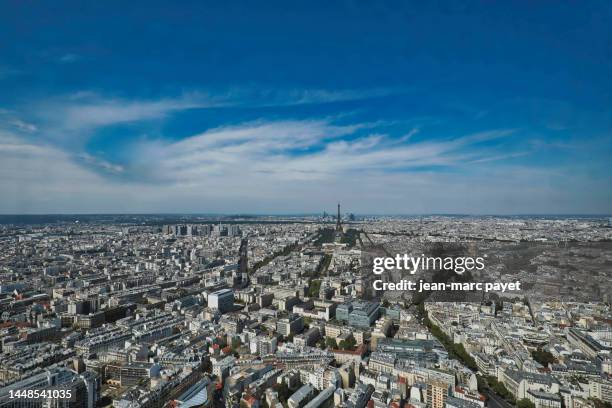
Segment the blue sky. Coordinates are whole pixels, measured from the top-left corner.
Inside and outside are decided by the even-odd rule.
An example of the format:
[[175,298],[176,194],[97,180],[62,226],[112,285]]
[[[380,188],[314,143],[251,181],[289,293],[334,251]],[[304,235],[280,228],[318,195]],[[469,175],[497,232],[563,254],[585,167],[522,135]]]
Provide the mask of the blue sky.
[[541,213],[612,213],[612,4],[604,1],[538,3],[530,2],[197,2],[52,2],[0,1],[0,213],[200,212],[233,213],[296,213],[332,210],[338,200],[351,212],[389,214],[440,213],[500,214]]

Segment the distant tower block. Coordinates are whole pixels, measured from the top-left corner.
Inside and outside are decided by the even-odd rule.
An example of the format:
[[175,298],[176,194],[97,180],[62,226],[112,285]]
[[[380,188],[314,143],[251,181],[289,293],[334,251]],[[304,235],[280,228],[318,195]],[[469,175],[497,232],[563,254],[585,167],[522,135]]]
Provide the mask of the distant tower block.
[[246,237],[241,240],[239,252],[239,256],[238,269],[234,276],[234,287],[239,288],[243,288],[247,286],[249,282],[248,273],[248,238]]
[[337,219],[336,230],[337,232],[341,232],[342,230],[341,222],[340,207],[340,203],[338,203],[337,212]]
[[239,251],[239,270],[240,274],[246,276],[248,272],[248,238],[246,237],[241,240],[241,243]]

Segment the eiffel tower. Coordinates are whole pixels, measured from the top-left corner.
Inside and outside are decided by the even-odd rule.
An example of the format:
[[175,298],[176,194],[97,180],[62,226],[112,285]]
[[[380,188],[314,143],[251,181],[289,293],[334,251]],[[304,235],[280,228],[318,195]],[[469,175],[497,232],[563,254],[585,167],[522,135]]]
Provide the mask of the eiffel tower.
[[335,241],[336,242],[338,243],[342,241],[343,235],[343,231],[341,221],[340,207],[340,203],[338,203],[337,218],[336,226]]

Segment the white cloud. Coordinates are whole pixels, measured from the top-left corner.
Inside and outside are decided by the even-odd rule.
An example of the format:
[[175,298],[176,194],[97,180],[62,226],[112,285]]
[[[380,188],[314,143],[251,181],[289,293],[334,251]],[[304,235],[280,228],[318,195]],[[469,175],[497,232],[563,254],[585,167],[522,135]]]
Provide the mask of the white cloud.
[[314,89],[298,89],[290,91],[283,91],[270,93],[266,96],[271,97],[271,103],[292,105],[311,104],[329,103],[378,98],[407,92],[407,89],[397,88],[376,88],[372,89],[354,89],[336,90]]
[[38,129],[36,125],[29,123],[23,121],[18,119],[14,119],[8,123],[21,131],[32,133],[32,132],[36,132]]
[[[114,165],[94,158],[79,158],[49,146],[32,144],[13,134],[0,133],[0,213],[106,212],[306,212],[332,208],[335,202],[342,201],[348,210],[360,213],[421,213],[444,212],[484,213],[551,212],[606,212],[610,210],[609,179],[595,180],[574,169],[540,169],[512,166],[483,167],[488,163],[470,164],[464,172],[405,171],[389,172],[394,160],[408,155],[412,157],[425,156],[420,162],[461,164],[454,149],[475,139],[469,136],[455,140],[394,148],[384,136],[375,135],[348,142],[334,141],[335,147],[321,150],[298,159],[276,153],[265,153],[273,145],[302,146],[349,134],[352,130],[322,122],[280,122],[214,130],[184,141],[171,144],[150,143],[150,156],[143,153],[141,165],[144,170],[160,169],[155,177],[167,172],[163,181],[158,179],[126,182],[123,178],[102,176],[95,168]],[[121,175],[136,168],[108,168],[103,173]],[[290,142],[292,135],[297,135],[295,145]]]
[[85,93],[78,93],[67,97],[49,100],[35,108],[39,118],[44,122],[49,130],[55,133],[85,131],[112,125],[149,120],[162,119],[172,112],[189,109],[209,106],[210,103],[201,98],[190,95],[174,99],[129,101],[118,98],[104,98],[95,94]]
[[38,129],[36,125],[29,123],[18,118],[13,111],[8,110],[4,109],[0,109],[0,127],[7,127],[12,130],[16,130],[20,132],[31,133],[36,132]]
[[[77,138],[81,140],[96,129],[112,125],[164,119],[173,113],[190,109],[197,109],[229,107],[264,107],[327,103],[385,96],[404,91],[396,89],[358,89],[336,90],[313,89],[271,90],[255,86],[233,88],[216,94],[196,91],[170,98],[130,100],[119,97],[111,97],[88,91],[81,91],[58,97],[53,97],[26,107],[26,113],[36,119],[52,138],[66,139]],[[60,59],[70,62],[76,59],[77,55],[67,54]]]
[[94,168],[108,173],[115,174],[119,174],[124,172],[124,167],[120,165],[108,162],[108,161],[100,159],[85,153],[79,155],[77,154],[76,159]]
[[143,142],[133,154],[140,156],[139,165],[146,167],[146,163],[154,163],[146,173],[163,180],[193,181],[217,176],[226,178],[235,172],[264,175],[272,181],[277,180],[299,181],[361,174],[368,171],[429,166],[447,166],[461,164],[468,160],[483,159],[481,150],[467,153],[462,149],[474,143],[510,135],[511,131],[504,130],[485,132],[449,140],[400,144],[395,140],[380,134],[373,134],[348,140],[338,139],[367,128],[371,124],[362,124],[343,126],[334,125],[324,121],[281,121],[265,123],[254,123],[241,126],[215,129],[175,143]]
[[[11,117],[11,133],[0,133],[0,187],[5,194],[0,198],[0,213],[42,212],[297,212],[318,210],[339,200],[345,202],[356,212],[418,213],[447,212],[576,212],[609,210],[610,194],[605,185],[609,180],[592,181],[588,176],[565,169],[542,172],[534,168],[502,167],[498,163],[525,153],[512,151],[502,154],[486,147],[487,142],[513,135],[517,130],[503,129],[444,138],[413,137],[422,130],[416,125],[401,138],[391,138],[383,133],[378,123],[339,125],[329,120],[309,120],[261,121],[213,129],[176,142],[143,139],[127,153],[132,159],[120,165],[82,152],[78,143],[67,144],[57,143],[57,137],[85,139],[88,132],[110,125],[160,119],[180,110],[238,103],[233,94],[214,98],[201,94],[189,94],[173,99],[130,101],[118,98],[106,98],[90,93],[78,93],[38,105],[41,123],[34,124]],[[358,93],[332,96],[325,93],[290,94],[282,103],[332,100],[344,97],[358,97]],[[33,143],[34,137],[48,141],[48,145]],[[445,169],[441,171],[424,171],[431,168]]]

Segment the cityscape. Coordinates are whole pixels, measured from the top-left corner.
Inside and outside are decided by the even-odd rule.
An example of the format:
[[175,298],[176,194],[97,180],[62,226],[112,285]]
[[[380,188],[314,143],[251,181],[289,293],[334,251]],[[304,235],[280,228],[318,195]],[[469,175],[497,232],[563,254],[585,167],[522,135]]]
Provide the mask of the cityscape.
[[52,1],[0,0],[0,408],[612,408],[612,1],[599,0],[568,1],[390,0],[281,1],[213,0]]
[[[476,408],[481,407],[605,407],[612,403],[612,314],[610,308],[612,251],[597,248],[596,258],[601,275],[575,276],[574,284],[586,291],[589,280],[604,288],[598,301],[580,300],[582,291],[566,292],[549,270],[581,272],[570,262],[581,255],[568,242],[578,245],[612,243],[612,220],[594,217],[476,217],[470,216],[362,217],[342,212],[339,204],[337,213],[307,216],[73,216],[19,224],[4,223],[0,228],[0,296],[2,352],[0,356],[0,406],[87,407],[350,407]],[[423,242],[465,242],[493,243],[546,243],[547,253],[559,248],[552,267],[538,251],[512,270],[490,265],[483,274],[503,282],[518,278],[525,284],[538,275],[544,275],[546,291],[531,285],[516,293],[489,292],[464,301],[446,301],[446,292],[432,300],[407,291],[372,291],[370,276],[362,271],[369,248],[423,247]],[[70,390],[73,399],[15,399],[15,391],[33,389]]]

